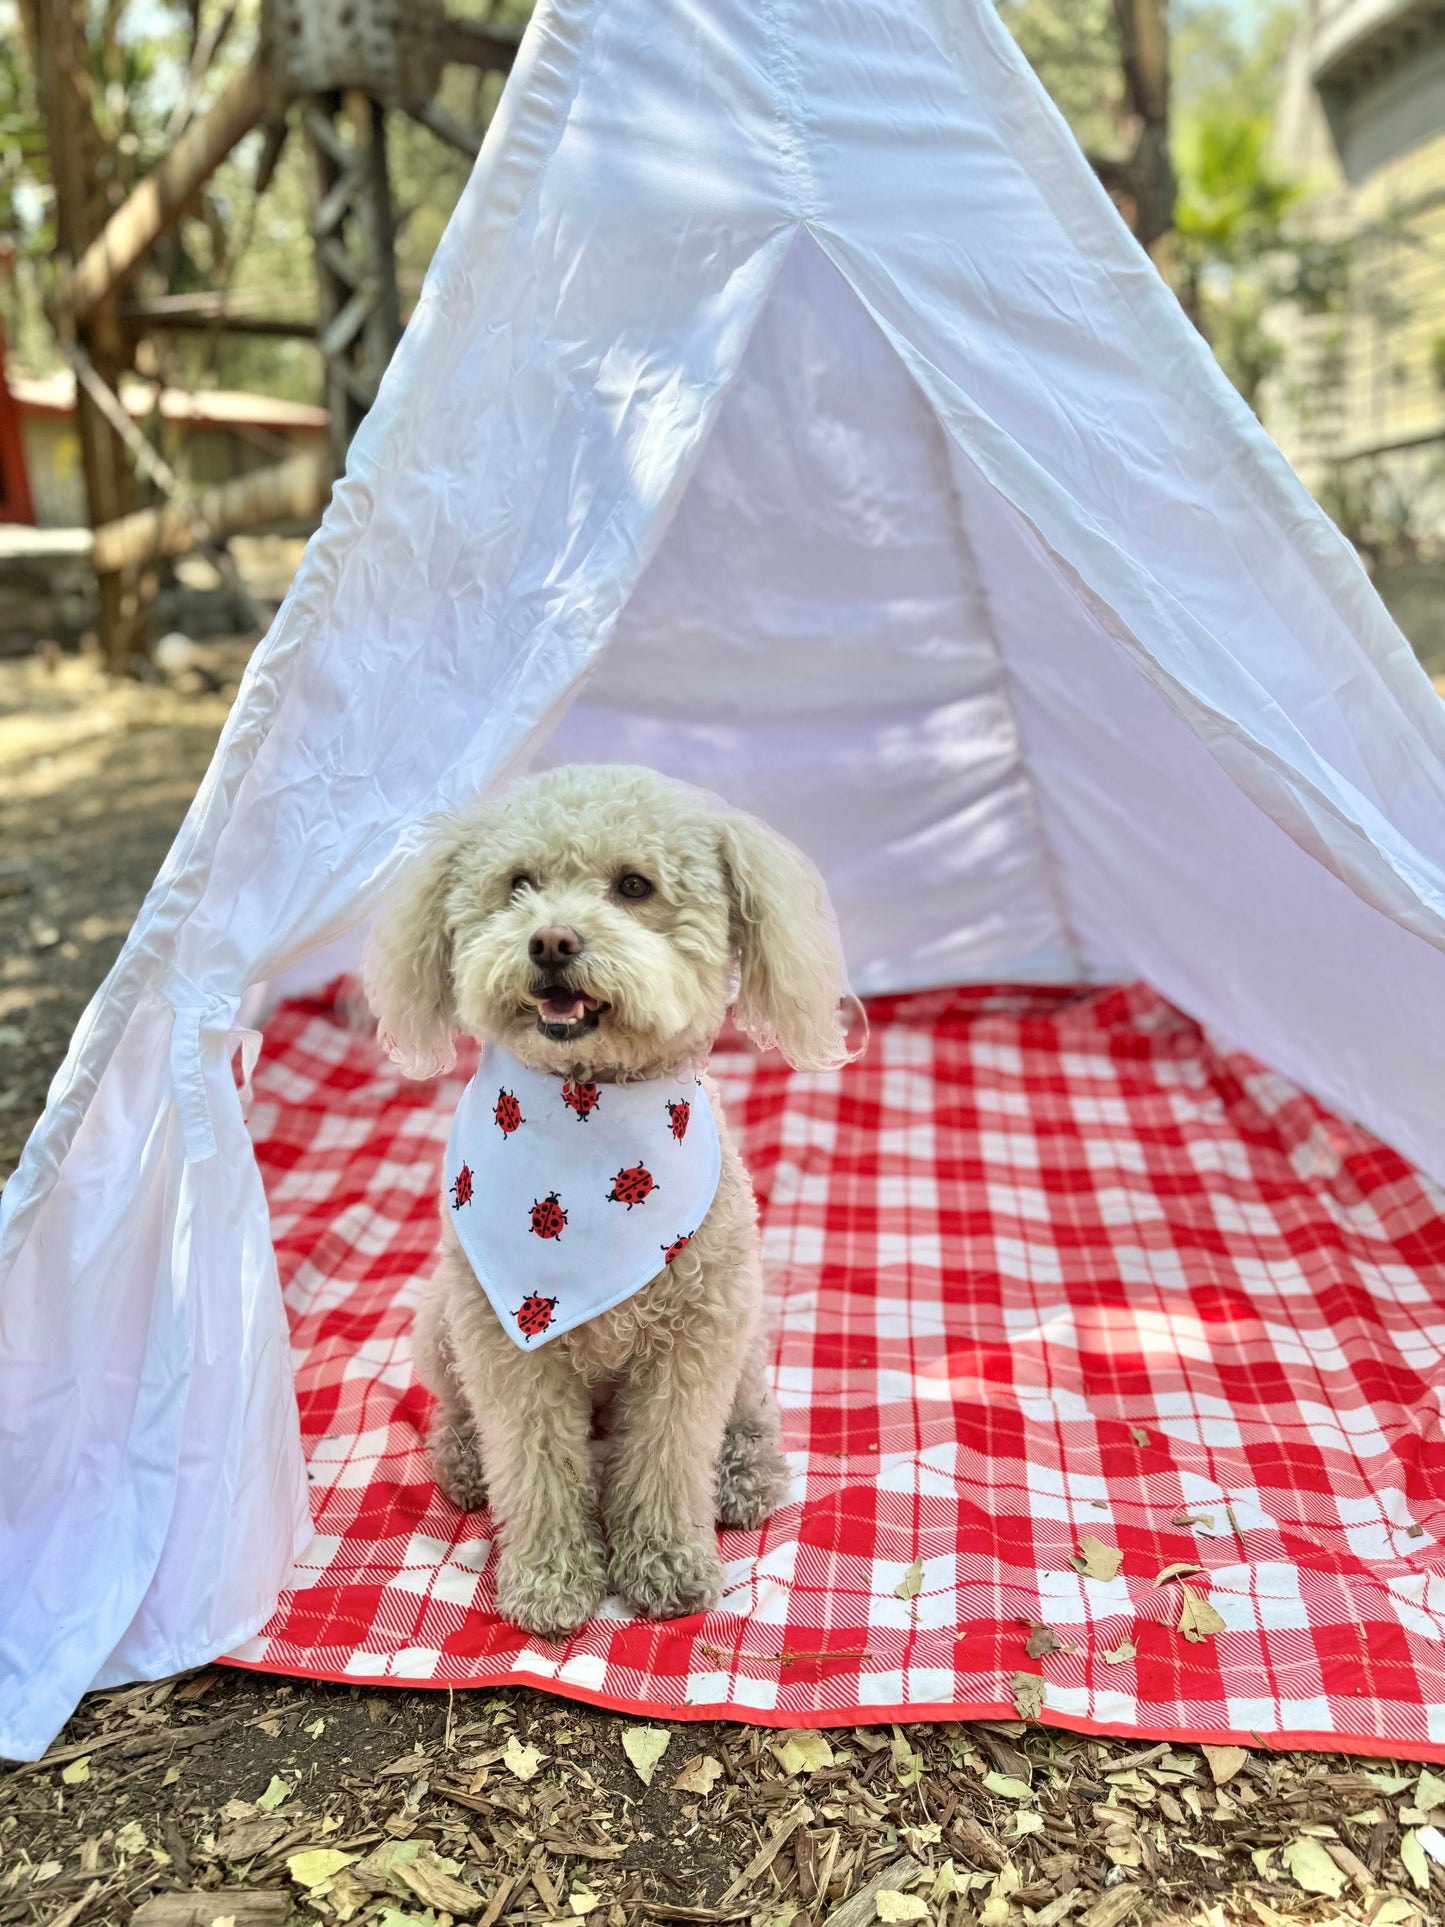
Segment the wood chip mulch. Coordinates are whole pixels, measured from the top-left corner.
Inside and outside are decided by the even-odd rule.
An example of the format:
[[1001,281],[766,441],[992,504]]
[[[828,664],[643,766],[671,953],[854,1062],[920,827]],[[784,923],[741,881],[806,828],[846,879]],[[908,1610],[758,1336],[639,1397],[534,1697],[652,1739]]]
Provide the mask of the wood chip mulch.
[[0,1925],[163,1927],[403,1926],[648,1927],[650,1923],[753,1923],[757,1927],[858,1927],[916,1921],[940,1927],[1230,1927],[1344,1921],[1376,1927],[1422,1927],[1445,1919],[1445,1770],[1329,1756],[1090,1739],[1019,1721],[788,1733],[728,1725],[639,1721],[521,1690],[453,1695],[299,1683],[212,1667],[185,1678],[90,1695],[43,1762],[0,1770]]

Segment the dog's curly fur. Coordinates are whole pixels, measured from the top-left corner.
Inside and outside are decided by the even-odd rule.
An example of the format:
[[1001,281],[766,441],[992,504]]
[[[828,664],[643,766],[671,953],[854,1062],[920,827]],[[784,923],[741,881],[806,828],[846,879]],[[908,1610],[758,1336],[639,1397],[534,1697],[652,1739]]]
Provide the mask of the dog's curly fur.
[[[498,1041],[530,1067],[559,1077],[630,1081],[702,1067],[730,1005],[738,1025],[803,1069],[831,1068],[845,1059],[838,1004],[846,985],[833,915],[818,875],[800,853],[756,819],[726,810],[698,791],[639,767],[560,768],[438,826],[370,945],[366,984],[383,1040],[411,1075],[431,1075],[449,1065],[457,1032]],[[490,1502],[499,1533],[498,1607],[513,1622],[539,1635],[561,1636],[592,1616],[610,1587],[645,1615],[668,1617],[711,1609],[723,1592],[714,1523],[755,1527],[779,1504],[789,1478],[766,1376],[756,1209],[749,1179],[711,1091],[723,1146],[716,1200],[690,1244],[640,1294],[531,1352],[506,1336],[446,1220],[442,1257],[417,1318],[417,1370],[438,1401],[429,1446],[438,1483],[465,1510]],[[547,1034],[540,976],[528,946],[538,929],[561,925],[583,939],[560,981],[588,1002],[588,1016],[561,1037]],[[610,1421],[599,1479],[590,1447],[598,1405]],[[618,891],[622,877],[643,877],[653,890],[640,901]]]

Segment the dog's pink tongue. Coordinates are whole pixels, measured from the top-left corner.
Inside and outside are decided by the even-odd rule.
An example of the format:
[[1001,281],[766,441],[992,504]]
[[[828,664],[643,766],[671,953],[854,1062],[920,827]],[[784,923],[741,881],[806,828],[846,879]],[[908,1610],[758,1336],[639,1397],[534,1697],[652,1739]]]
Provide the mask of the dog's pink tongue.
[[548,1022],[571,1023],[580,1021],[585,1012],[597,1007],[595,1000],[570,992],[556,992],[541,1001],[540,1010]]

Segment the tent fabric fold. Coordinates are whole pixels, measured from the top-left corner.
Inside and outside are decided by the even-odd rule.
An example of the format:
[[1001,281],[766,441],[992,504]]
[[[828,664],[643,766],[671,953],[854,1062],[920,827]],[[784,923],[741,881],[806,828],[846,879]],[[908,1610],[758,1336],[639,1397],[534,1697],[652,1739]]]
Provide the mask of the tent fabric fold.
[[266,1206],[235,1083],[261,987],[358,927],[424,835],[427,817],[548,759],[624,755],[684,774],[771,818],[821,863],[837,901],[856,983],[874,993],[961,982],[1144,976],[1193,1015],[1360,1121],[1437,1178],[1445,1173],[1439,1008],[1445,973],[1445,726],[1438,701],[1345,544],[1293,478],[1125,229],[986,0],[541,0],[476,169],[296,585],[256,654],[202,790],[114,968],[83,1020],[0,1214],[0,1755],[37,1755],[91,1682],[159,1674],[235,1644],[266,1621],[307,1528],[304,1469]]

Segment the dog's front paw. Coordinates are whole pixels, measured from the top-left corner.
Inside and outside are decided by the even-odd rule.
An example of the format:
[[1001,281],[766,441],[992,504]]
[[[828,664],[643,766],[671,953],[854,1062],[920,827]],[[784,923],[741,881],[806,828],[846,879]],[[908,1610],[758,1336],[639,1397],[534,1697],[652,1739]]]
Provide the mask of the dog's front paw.
[[630,1605],[648,1618],[669,1619],[710,1611],[718,1605],[725,1587],[722,1567],[714,1542],[626,1537],[613,1545],[610,1563],[610,1578],[613,1589]]
[[433,1420],[428,1439],[428,1453],[435,1481],[444,1494],[464,1512],[486,1510],[488,1500],[486,1481],[476,1432],[468,1421],[445,1415],[440,1409]]
[[497,1587],[497,1610],[502,1616],[525,1631],[547,1638],[558,1638],[573,1632],[595,1615],[604,1597],[608,1579],[602,1546],[584,1539],[579,1543],[553,1548],[542,1554],[503,1547],[499,1561]]
[[776,1427],[765,1420],[752,1419],[729,1425],[719,1458],[715,1483],[717,1520],[726,1527],[755,1529],[777,1509],[787,1492],[791,1474],[778,1442]]

